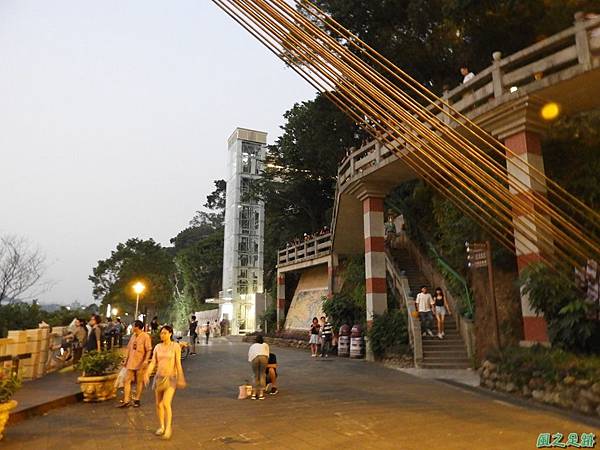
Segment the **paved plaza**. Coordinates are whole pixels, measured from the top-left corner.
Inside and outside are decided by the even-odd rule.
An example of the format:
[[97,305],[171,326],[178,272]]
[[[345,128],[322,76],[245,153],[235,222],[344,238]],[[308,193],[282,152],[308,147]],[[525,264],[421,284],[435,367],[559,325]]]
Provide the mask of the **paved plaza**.
[[564,416],[532,407],[523,407],[500,401],[467,388],[463,389],[434,380],[421,379],[408,374],[363,361],[332,358],[325,360],[311,358],[307,351],[273,347],[279,361],[280,393],[263,401],[237,400],[237,386],[251,377],[246,357],[249,344],[221,338],[207,346],[202,346],[198,355],[184,362],[189,388],[177,392],[174,403],[174,436],[167,443],[152,435],[157,426],[151,393],[145,393],[141,409],[116,410],[116,402],[96,404],[75,404],[51,411],[47,415],[30,419],[9,427],[0,447],[4,449],[155,449],[233,448],[288,449],[342,448],[355,449],[535,449],[538,433],[599,432],[594,427],[568,419]]

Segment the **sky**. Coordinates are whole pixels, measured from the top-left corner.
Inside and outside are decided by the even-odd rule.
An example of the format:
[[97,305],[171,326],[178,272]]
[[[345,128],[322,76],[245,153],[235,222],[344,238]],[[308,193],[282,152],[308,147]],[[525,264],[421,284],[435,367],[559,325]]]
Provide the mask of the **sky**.
[[0,235],[15,234],[25,238],[47,255],[46,281],[53,286],[38,297],[42,303],[92,303],[92,285],[87,279],[98,260],[108,258],[112,249],[130,237],[153,238],[164,245],[185,227],[213,189],[213,180],[226,177],[226,140],[237,126],[269,132],[270,144],[280,133],[283,113],[296,103],[315,97],[314,90],[209,0],[54,0],[0,0]]

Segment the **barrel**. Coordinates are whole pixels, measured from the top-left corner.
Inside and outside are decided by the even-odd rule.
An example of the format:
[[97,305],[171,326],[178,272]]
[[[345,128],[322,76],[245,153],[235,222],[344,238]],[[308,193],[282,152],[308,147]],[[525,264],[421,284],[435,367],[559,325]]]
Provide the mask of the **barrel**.
[[348,357],[350,353],[350,337],[346,335],[340,335],[338,339],[338,356],[343,357]]
[[351,337],[350,342],[350,350],[349,354],[350,358],[362,358],[364,355],[364,349],[365,349],[363,336],[359,337]]
[[360,325],[356,324],[352,327],[351,332],[351,337],[355,338],[356,337],[361,337],[362,335],[362,329]]

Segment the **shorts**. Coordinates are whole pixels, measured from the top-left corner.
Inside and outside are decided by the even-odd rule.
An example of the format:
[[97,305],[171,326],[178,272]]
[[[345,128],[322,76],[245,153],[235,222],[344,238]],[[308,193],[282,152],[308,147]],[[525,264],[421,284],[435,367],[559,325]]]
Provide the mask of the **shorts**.
[[309,344],[319,344],[319,338],[317,334],[311,334],[310,337]]
[[155,375],[153,381],[152,388],[155,390],[164,390],[169,387],[176,389],[177,385],[177,376],[169,376],[165,377],[163,376]]
[[436,316],[439,315],[443,317],[446,315],[446,308],[443,306],[436,306],[435,308],[435,312]]

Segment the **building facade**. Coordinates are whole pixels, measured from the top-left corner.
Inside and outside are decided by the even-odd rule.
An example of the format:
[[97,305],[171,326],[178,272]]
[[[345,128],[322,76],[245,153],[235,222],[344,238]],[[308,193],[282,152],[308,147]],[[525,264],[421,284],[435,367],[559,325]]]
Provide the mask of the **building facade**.
[[249,197],[252,185],[261,175],[266,152],[267,133],[241,128],[237,128],[228,140],[228,173],[226,193],[223,275],[222,290],[219,301],[222,318],[230,321],[231,334],[243,334],[256,331],[258,319],[264,312],[263,264],[264,240],[264,203]]

